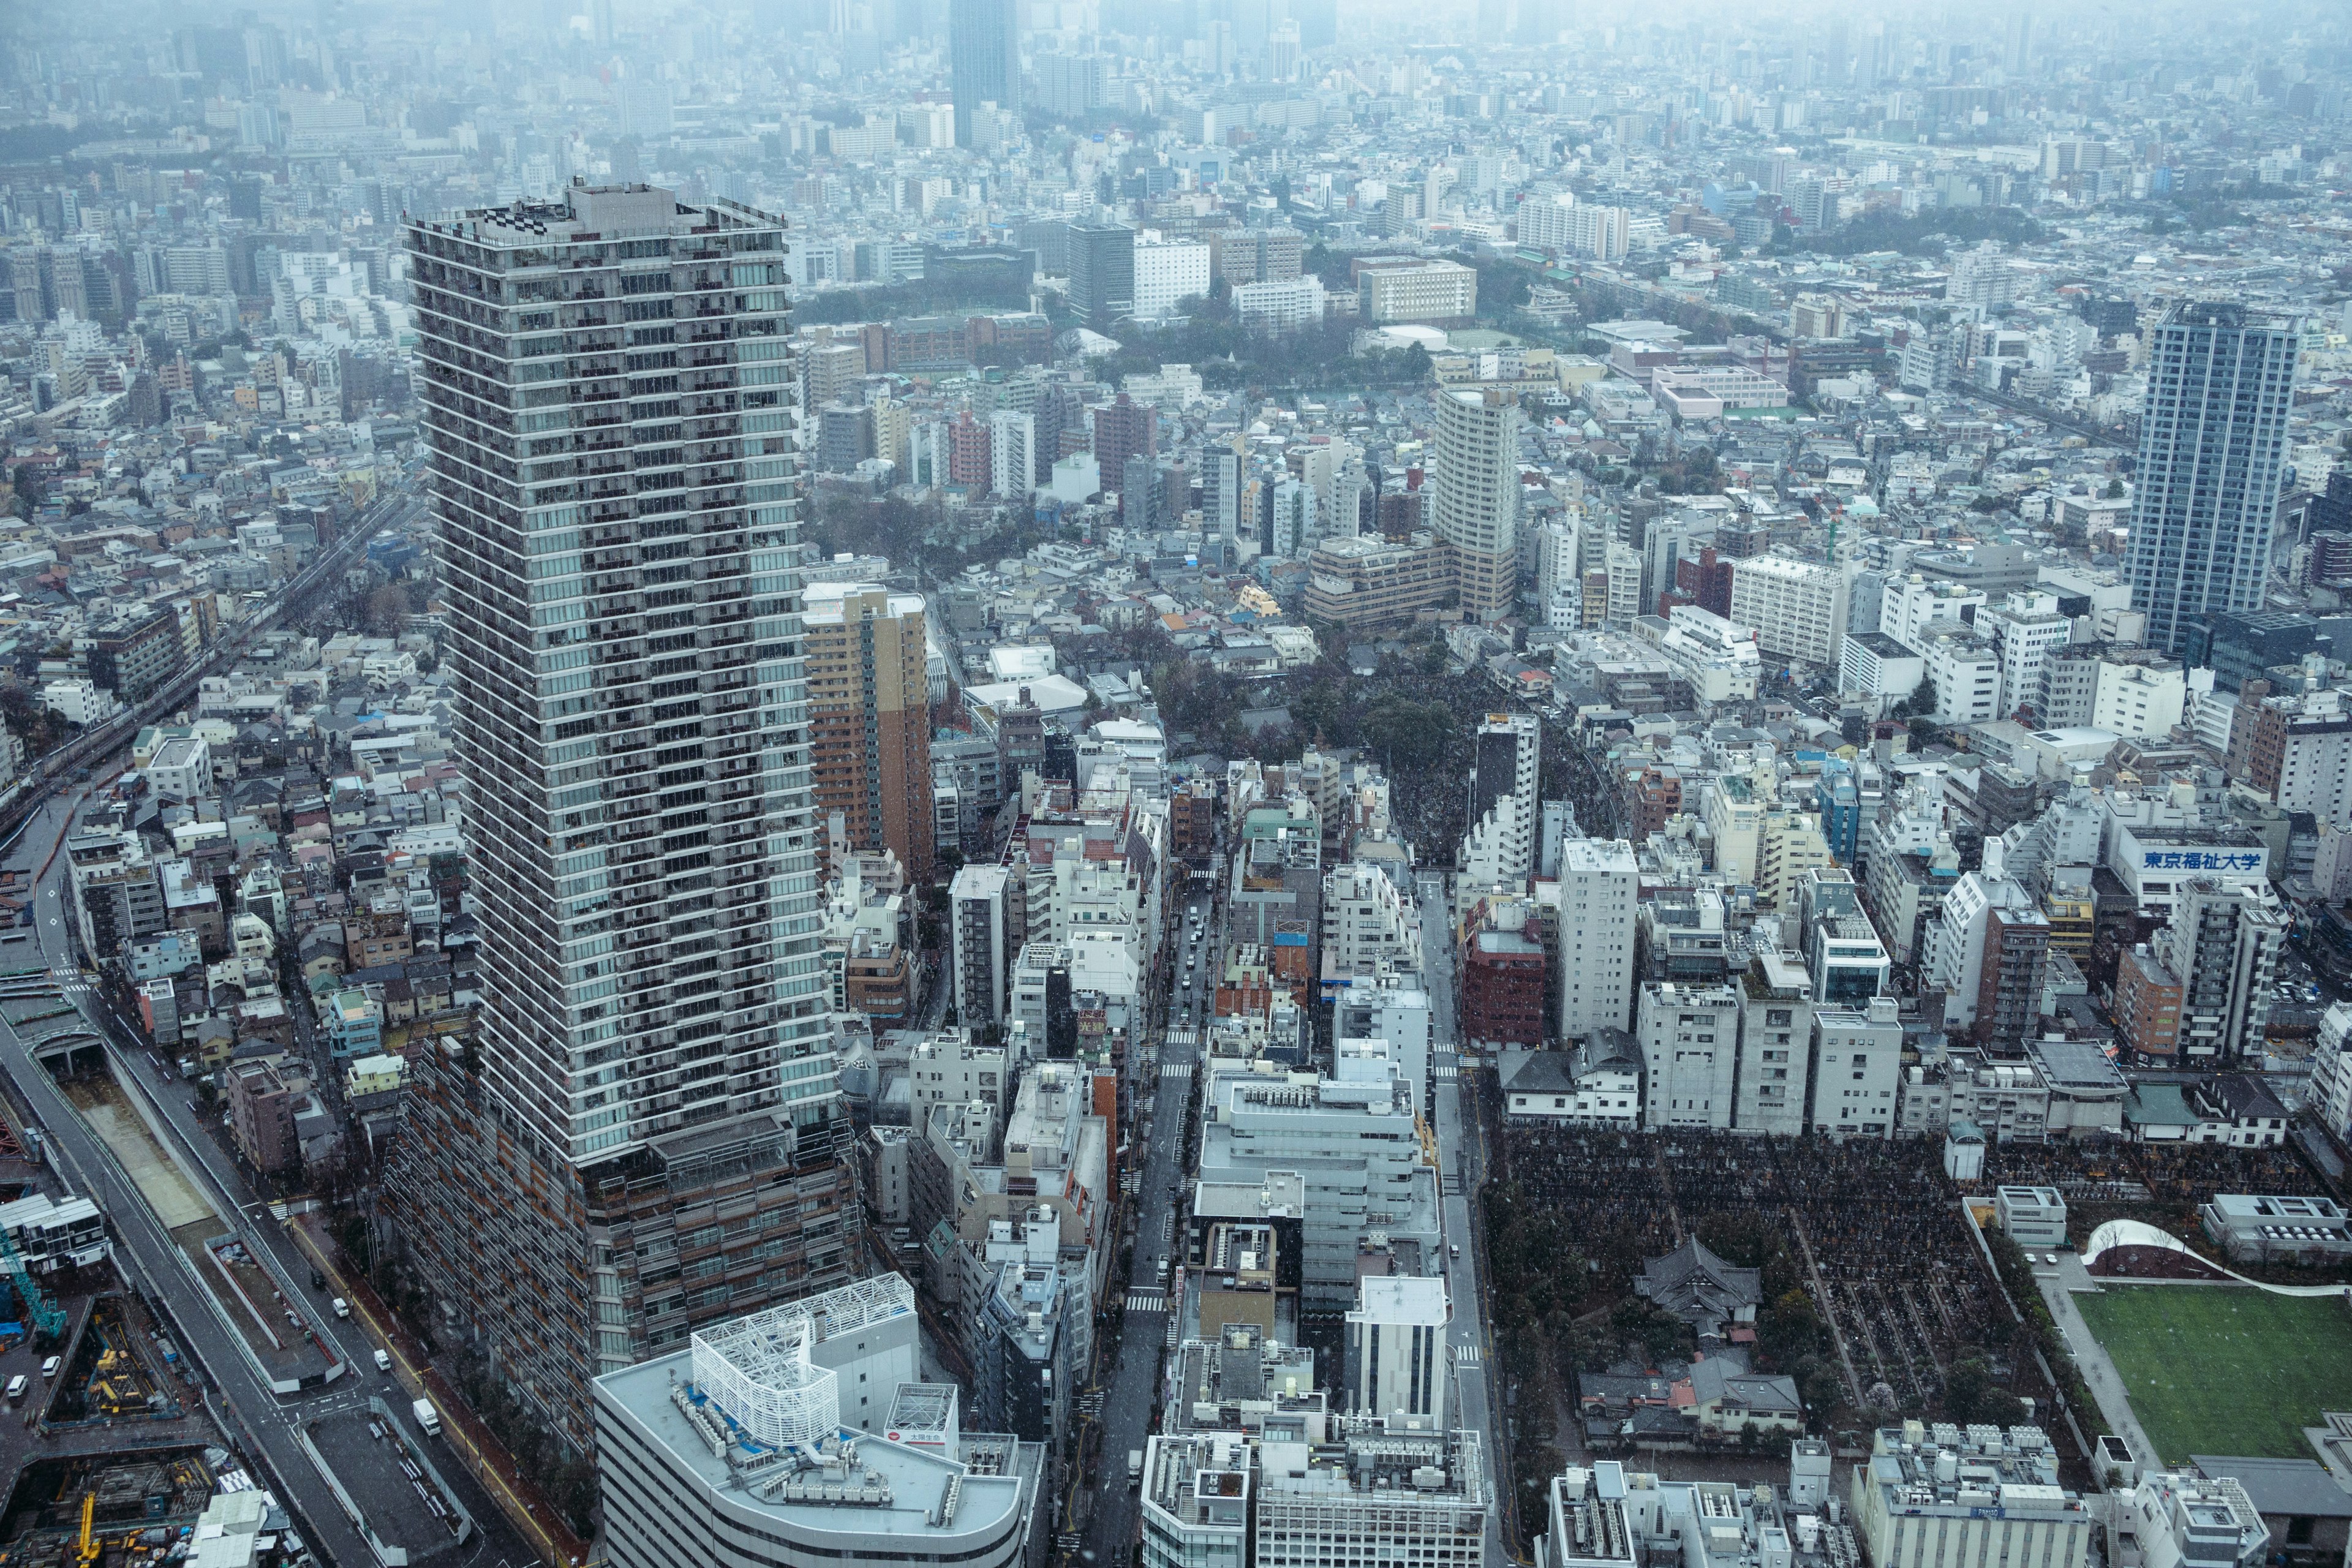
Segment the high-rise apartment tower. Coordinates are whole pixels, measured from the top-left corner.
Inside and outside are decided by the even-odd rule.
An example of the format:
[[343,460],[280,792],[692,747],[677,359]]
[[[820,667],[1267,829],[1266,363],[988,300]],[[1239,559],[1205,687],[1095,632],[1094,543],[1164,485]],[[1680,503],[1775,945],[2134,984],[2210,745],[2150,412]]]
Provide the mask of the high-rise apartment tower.
[[893,850],[911,886],[927,886],[932,874],[936,837],[930,763],[925,605],[922,596],[870,584],[811,584],[805,613],[813,775],[818,810],[828,818],[840,813],[851,847]]
[[410,1124],[391,1175],[405,1247],[421,1279],[531,1410],[572,1447],[592,1442],[591,1380],[686,1341],[703,1324],[840,1284],[853,1278],[856,1218],[817,936],[817,826],[812,807],[782,224],[730,202],[688,207],[658,187],[574,185],[556,199],[408,224],[433,500],[441,525],[472,891],[479,906],[483,1004],[472,1038],[436,1042],[413,1061]]
[[2152,331],[2127,557],[2134,606],[2147,613],[2147,642],[2168,650],[2178,649],[2190,625],[2211,614],[2262,608],[2301,334],[2294,318],[2234,303],[2185,300],[2173,306]]
[[1446,553],[1463,610],[1485,621],[1499,620],[1511,612],[1516,594],[1517,567],[1518,463],[1519,409],[1513,395],[1496,389],[1442,389],[1437,395],[1436,442],[1432,482],[1431,523]]

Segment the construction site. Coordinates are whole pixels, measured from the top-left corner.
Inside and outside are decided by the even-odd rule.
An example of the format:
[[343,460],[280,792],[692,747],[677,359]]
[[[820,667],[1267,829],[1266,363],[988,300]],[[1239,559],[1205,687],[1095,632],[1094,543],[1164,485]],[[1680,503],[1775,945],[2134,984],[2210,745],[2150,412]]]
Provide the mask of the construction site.
[[209,1508],[223,1492],[250,1489],[250,1481],[221,1448],[197,1447],[161,1449],[134,1456],[95,1456],[34,1459],[15,1475],[0,1521],[0,1568],[141,1568],[142,1564],[176,1563],[189,1556]]

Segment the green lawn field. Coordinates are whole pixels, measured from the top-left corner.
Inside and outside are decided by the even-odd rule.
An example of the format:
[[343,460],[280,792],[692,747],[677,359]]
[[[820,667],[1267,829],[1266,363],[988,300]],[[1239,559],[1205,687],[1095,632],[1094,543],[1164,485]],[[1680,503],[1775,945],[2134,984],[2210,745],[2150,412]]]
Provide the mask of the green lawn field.
[[2288,1298],[2248,1289],[2221,1287],[2109,1286],[2100,1294],[2075,1294],[2073,1300],[2127,1385],[2132,1410],[2167,1463],[2184,1463],[2191,1453],[2294,1458],[2314,1458],[2300,1428],[2318,1425],[2321,1411],[2352,1409],[2352,1314],[2340,1299]]

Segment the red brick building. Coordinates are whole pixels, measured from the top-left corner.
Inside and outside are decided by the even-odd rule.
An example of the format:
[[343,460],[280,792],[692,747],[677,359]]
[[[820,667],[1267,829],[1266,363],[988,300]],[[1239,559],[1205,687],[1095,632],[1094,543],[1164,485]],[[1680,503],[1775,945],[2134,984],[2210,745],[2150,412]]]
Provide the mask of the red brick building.
[[1486,930],[1475,932],[1464,951],[1461,984],[1461,1026],[1464,1038],[1486,1046],[1512,1043],[1538,1047],[1542,1044],[1545,1012],[1547,965],[1541,942],[1525,931]]

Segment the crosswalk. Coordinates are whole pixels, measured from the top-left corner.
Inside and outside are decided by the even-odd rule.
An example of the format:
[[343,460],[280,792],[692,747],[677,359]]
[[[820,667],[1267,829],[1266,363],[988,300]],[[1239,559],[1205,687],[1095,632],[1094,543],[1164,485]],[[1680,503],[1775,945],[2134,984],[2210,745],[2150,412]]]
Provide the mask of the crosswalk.
[[1192,1047],[1198,1044],[1197,1030],[1188,1026],[1176,1026],[1164,1030],[1164,1041],[1166,1045],[1172,1046]]
[[1475,1345],[1455,1346],[1454,1352],[1454,1360],[1456,1365],[1477,1364],[1483,1360],[1481,1348]]
[[1161,1312],[1167,1310],[1165,1293],[1157,1289],[1129,1290],[1126,1298],[1126,1310],[1130,1312]]
[[1435,1070],[1435,1077],[1442,1081],[1457,1079],[1460,1075],[1458,1068],[1452,1065],[1439,1066]]
[[1160,1076],[1162,1080],[1180,1079],[1187,1080],[1192,1077],[1192,1068],[1189,1062],[1180,1063],[1169,1063],[1165,1062],[1160,1065]]

